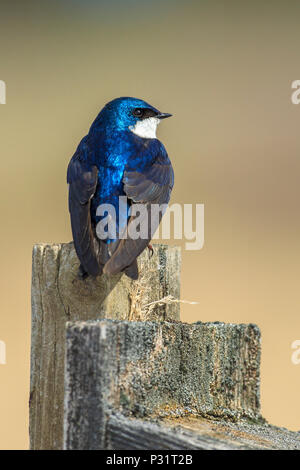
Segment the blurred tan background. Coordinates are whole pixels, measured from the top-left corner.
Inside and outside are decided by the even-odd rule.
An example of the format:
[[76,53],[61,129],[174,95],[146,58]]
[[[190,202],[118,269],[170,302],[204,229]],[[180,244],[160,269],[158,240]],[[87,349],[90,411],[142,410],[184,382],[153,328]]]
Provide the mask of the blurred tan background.
[[205,203],[205,247],[199,252],[183,252],[182,279],[182,298],[199,302],[198,306],[182,305],[182,319],[189,322],[196,321],[254,322],[260,326],[262,333],[261,401],[263,415],[274,424],[300,430],[300,367],[291,362],[291,342],[300,338],[299,294],[300,260],[299,176],[300,170],[300,107],[291,103],[291,81],[300,78],[299,49],[299,2],[220,1],[124,0],[0,1],[0,78],[7,84],[7,105],[0,105],[1,236],[1,288],[0,339],[7,344],[7,365],[0,365],[0,449],[22,449],[28,447],[28,394],[29,386],[31,249],[34,242],[68,242],[71,238],[67,201],[66,169],[68,162],[81,138],[85,135],[93,119],[106,102],[117,96],[134,96],[145,99],[163,111],[173,113],[174,117],[161,124],[158,135],[166,146],[175,169],[175,187],[171,202]]

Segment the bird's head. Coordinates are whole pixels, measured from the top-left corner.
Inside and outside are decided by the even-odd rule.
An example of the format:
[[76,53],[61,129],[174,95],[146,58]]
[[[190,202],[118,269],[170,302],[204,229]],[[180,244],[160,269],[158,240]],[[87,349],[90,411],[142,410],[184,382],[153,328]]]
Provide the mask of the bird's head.
[[172,115],[168,113],[161,113],[160,111],[144,101],[139,99],[128,97],[121,97],[107,103],[100,113],[95,123],[104,125],[108,128],[120,130],[129,130],[135,134],[143,138],[156,138],[156,129],[161,120]]

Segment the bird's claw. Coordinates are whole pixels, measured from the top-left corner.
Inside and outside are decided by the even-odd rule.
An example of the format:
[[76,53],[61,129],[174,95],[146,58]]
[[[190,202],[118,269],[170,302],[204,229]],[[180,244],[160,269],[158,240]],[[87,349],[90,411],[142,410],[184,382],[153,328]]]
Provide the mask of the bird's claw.
[[151,244],[150,243],[147,247],[149,251],[149,258],[151,259],[154,253],[154,250]]

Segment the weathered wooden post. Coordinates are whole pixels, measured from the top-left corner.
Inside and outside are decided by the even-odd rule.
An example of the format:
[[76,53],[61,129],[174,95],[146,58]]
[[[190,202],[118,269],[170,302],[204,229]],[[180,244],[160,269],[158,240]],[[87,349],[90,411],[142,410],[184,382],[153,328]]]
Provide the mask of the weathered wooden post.
[[221,449],[225,450],[252,449],[300,449],[300,434],[270,425],[260,416],[260,372],[260,332],[256,325],[209,323],[184,324],[179,322],[133,322],[114,320],[102,320],[87,322],[72,322],[67,324],[64,442],[64,449],[159,450]]
[[151,260],[145,252],[139,259],[141,275],[139,281],[132,281],[125,276],[103,277],[81,281],[77,279],[78,262],[72,243],[57,245],[36,245],[33,251],[31,385],[30,408],[30,436],[32,449],[243,449],[300,449],[300,434],[269,425],[260,415],[260,331],[256,325],[208,323],[183,324],[179,320],[180,274],[180,249],[158,244]]
[[[225,417],[236,419],[242,416],[254,419],[259,418],[259,368],[260,336],[258,328],[254,325],[238,325],[206,323],[192,324],[161,322],[132,322],[103,320],[96,322],[82,322],[68,323],[67,334],[65,415],[65,448],[70,449],[106,449],[112,437],[109,433],[111,419],[119,412],[125,416],[137,418],[160,418],[185,416],[189,414]],[[142,439],[136,441],[135,445],[142,444]]]
[[[31,358],[30,411],[30,444],[32,449],[62,449],[63,445],[64,364],[65,350],[65,326],[67,321],[82,321],[108,318],[122,320],[179,320],[179,304],[170,302],[170,298],[178,299],[180,295],[180,269],[181,257],[179,248],[165,245],[154,245],[154,255],[150,259],[146,251],[138,258],[141,274],[139,281],[132,281],[124,275],[117,275],[110,278],[103,276],[96,279],[89,278],[83,281],[76,278],[79,263],[72,243],[51,245],[43,244],[35,245],[33,251],[32,290],[32,335]],[[169,300],[160,304],[157,300],[165,298]]]

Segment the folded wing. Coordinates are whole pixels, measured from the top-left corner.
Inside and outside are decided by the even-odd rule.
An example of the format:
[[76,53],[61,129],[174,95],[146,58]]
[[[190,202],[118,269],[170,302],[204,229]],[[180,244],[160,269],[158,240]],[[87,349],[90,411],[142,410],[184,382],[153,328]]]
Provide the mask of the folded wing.
[[126,231],[123,235],[124,239],[120,240],[116,249],[109,260],[105,265],[104,270],[105,273],[112,274],[125,270],[125,272],[131,267],[136,265],[136,259],[148,245],[158,226],[162,217],[161,211],[158,217],[151,217],[151,209],[154,204],[168,204],[171,192],[174,182],[174,175],[171,163],[166,153],[157,157],[150,167],[140,172],[132,170],[125,171],[123,179],[124,187],[124,192],[131,201],[132,210],[135,204],[143,204],[146,210],[141,218],[139,214],[139,225],[145,224],[147,228],[147,237],[134,239],[130,237],[131,225],[137,216],[131,216],[127,226]]

